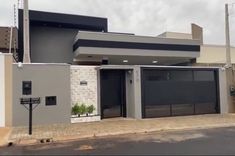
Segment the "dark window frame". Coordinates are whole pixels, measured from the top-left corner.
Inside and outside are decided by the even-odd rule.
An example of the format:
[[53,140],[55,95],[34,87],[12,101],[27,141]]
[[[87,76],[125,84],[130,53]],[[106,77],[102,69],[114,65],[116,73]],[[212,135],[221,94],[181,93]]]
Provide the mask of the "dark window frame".
[[57,104],[57,96],[46,96],[45,101],[45,105],[48,106],[56,106]]

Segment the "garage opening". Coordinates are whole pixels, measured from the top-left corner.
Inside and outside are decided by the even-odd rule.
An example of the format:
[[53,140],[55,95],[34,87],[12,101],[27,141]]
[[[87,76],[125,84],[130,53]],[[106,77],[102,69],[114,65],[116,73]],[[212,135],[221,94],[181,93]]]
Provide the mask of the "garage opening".
[[219,113],[220,109],[219,107],[218,90],[218,73],[217,69],[209,69],[201,68],[203,69],[193,68],[142,68],[142,107],[142,114],[143,118],[165,117],[172,116],[194,115],[201,114],[210,114]]

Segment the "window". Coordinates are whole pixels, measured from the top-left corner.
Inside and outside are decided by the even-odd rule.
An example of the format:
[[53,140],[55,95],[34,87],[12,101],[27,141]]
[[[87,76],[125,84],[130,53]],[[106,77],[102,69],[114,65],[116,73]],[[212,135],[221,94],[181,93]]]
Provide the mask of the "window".
[[46,106],[51,106],[56,105],[56,96],[47,96],[45,100],[47,100],[45,102]]

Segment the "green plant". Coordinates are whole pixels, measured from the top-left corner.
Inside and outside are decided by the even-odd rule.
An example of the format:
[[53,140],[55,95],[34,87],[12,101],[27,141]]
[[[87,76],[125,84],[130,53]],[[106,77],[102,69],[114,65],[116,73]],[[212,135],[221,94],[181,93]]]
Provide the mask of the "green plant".
[[92,105],[91,105],[87,107],[87,112],[90,114],[92,114],[95,109],[96,108]]
[[74,115],[78,115],[79,114],[80,106],[77,104],[75,104],[72,108],[72,114]]
[[87,113],[87,108],[85,104],[81,104],[80,108],[80,112],[82,116],[83,114]]

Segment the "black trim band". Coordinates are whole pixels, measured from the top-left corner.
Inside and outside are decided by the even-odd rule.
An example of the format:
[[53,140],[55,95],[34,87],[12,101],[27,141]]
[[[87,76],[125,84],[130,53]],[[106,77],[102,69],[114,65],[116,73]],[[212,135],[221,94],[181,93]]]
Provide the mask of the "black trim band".
[[132,49],[136,49],[155,50],[163,50],[180,51],[199,52],[200,52],[200,45],[188,45],[170,44],[165,44],[147,43],[128,42],[109,41],[88,40],[82,39],[78,39],[74,45],[73,48],[74,52],[77,48],[82,47],[90,47],[109,48],[119,48]]

